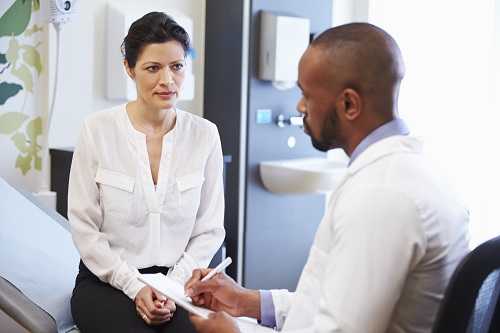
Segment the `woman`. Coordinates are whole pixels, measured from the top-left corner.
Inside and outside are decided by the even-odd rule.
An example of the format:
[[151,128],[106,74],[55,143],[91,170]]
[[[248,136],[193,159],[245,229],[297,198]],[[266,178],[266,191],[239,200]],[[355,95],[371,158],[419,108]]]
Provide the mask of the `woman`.
[[177,109],[176,103],[184,78],[185,59],[189,48],[189,38],[184,29],[164,13],[152,12],[132,24],[122,46],[125,69],[137,86],[137,99],[127,104],[92,114],[86,119],[73,158],[69,186],[68,212],[73,238],[81,256],[80,269],[71,301],[73,317],[82,332],[167,332],[174,328],[169,323],[175,311],[175,304],[138,280],[139,273],[164,273],[184,284],[194,268],[207,266],[224,239],[223,218],[224,207],[222,170],[223,161],[219,136],[215,125],[201,118]]

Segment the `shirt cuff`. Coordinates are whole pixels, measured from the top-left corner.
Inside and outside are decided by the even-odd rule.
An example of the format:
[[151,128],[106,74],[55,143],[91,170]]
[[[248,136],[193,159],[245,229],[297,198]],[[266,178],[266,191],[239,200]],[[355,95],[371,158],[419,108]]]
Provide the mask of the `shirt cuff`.
[[147,286],[136,278],[132,280],[132,282],[122,291],[133,301],[134,301],[136,296],[141,289],[145,286]]
[[265,290],[260,290],[260,308],[261,318],[259,324],[267,327],[274,328],[276,325],[275,313],[275,309],[272,297],[271,291]]

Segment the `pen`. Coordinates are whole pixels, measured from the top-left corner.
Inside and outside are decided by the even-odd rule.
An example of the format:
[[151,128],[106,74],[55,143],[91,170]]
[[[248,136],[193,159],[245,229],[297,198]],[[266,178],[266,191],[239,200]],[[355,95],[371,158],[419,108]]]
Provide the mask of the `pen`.
[[204,277],[201,280],[201,282],[204,282],[208,280],[218,273],[222,272],[222,271],[232,263],[232,259],[229,257],[228,257],[223,261],[211,271]]

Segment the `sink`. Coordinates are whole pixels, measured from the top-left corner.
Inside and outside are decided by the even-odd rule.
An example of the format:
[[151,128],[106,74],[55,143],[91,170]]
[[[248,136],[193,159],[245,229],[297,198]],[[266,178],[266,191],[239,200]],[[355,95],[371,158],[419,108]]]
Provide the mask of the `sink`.
[[346,172],[347,162],[341,161],[329,160],[325,158],[305,158],[301,159],[297,159],[266,161],[260,162],[260,175],[265,188],[274,193],[322,193],[334,191]]

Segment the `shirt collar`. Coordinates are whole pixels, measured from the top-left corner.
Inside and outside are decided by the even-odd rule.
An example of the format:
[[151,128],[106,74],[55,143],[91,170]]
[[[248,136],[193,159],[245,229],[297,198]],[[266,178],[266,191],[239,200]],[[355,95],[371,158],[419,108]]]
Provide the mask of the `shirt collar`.
[[409,130],[404,121],[400,118],[396,118],[391,121],[377,128],[362,140],[354,150],[350,157],[349,165],[351,165],[353,161],[371,145],[381,140],[391,136],[400,135],[409,135]]

